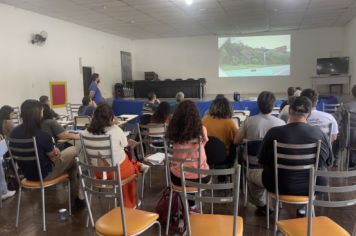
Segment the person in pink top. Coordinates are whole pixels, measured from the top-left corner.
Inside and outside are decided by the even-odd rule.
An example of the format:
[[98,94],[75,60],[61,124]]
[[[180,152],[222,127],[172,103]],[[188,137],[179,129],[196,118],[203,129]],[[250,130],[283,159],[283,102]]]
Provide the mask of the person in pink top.
[[[197,160],[197,162],[188,162],[184,164],[186,166],[203,169],[210,169],[207,163],[207,159],[204,147],[208,140],[207,132],[206,128],[202,124],[202,122],[195,104],[191,101],[185,100],[178,105],[169,124],[167,131],[167,137],[169,141],[173,143],[173,148],[188,148],[197,147],[199,139],[201,136],[200,151],[201,156],[200,165]],[[171,180],[173,184],[180,186],[181,184],[181,180],[180,163],[172,162],[170,167],[171,175]],[[200,153],[196,152],[194,153],[172,153],[175,158],[187,159],[198,158]],[[197,174],[186,174],[184,178],[194,181],[199,181]],[[209,182],[210,178],[209,176],[202,176],[202,182],[205,183]]]

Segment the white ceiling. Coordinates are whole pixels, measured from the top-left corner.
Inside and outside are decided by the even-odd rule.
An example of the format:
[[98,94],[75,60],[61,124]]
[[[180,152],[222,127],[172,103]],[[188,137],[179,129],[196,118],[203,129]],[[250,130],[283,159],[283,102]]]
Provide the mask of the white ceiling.
[[274,32],[279,31],[344,25],[356,16],[356,0],[194,0],[192,5],[185,4],[185,0],[0,0],[3,3],[85,26],[106,32],[129,38],[136,39],[206,35],[248,34],[262,32]]

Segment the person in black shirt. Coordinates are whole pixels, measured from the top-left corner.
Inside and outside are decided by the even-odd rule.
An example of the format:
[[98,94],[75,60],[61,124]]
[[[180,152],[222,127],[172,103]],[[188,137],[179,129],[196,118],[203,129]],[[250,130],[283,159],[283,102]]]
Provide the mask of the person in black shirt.
[[[39,99],[40,103],[41,102],[44,106],[45,104],[49,106],[50,104],[48,96],[44,95],[42,95]],[[58,119],[61,117],[52,109],[50,109],[52,115],[54,119]]]
[[[10,134],[10,138],[19,139],[28,139],[34,137],[36,138],[37,147],[41,170],[42,177],[45,181],[53,179],[65,173],[68,173],[70,177],[72,198],[74,201],[73,207],[77,208],[81,208],[85,206],[84,201],[78,198],[78,184],[76,164],[74,158],[77,155],[75,147],[68,148],[61,152],[58,148],[53,145],[52,137],[47,133],[41,130],[41,122],[43,114],[43,106],[39,101],[33,100],[26,100],[21,106],[21,116],[23,123],[13,129],[12,133]],[[26,179],[34,181],[39,181],[38,169],[35,161],[30,161],[26,162],[18,162],[19,167],[23,172]],[[10,143],[8,145],[19,148],[23,147],[27,144]],[[35,153],[14,153],[15,155],[26,156],[33,156]]]
[[286,100],[283,101],[280,107],[280,111],[282,111],[284,107],[284,106],[289,105],[288,102],[289,97],[295,96],[294,93],[295,95],[296,88],[294,87],[288,87],[287,92],[287,96],[288,96]]
[[145,102],[143,106],[143,111],[147,113],[153,113],[157,110],[158,106],[160,103],[159,99],[157,99],[157,97],[155,93],[151,92],[148,95],[148,101]]
[[[247,178],[255,185],[266,189],[270,192],[275,192],[274,169],[274,154],[273,141],[276,140],[279,142],[293,144],[303,144],[314,143],[321,139],[321,146],[319,160],[319,169],[325,169],[333,163],[333,156],[327,136],[321,131],[319,127],[312,126],[307,124],[307,120],[310,115],[312,108],[311,101],[307,98],[303,96],[296,98],[294,102],[290,105],[289,114],[289,123],[283,126],[275,127],[269,130],[264,137],[262,145],[258,155],[259,162],[262,166],[263,170],[256,169]],[[279,194],[296,195],[306,196],[309,192],[309,171],[289,171],[281,170],[278,172],[279,184]],[[263,206],[258,209],[261,214],[266,211],[265,206]],[[303,154],[307,154],[316,150],[304,150]],[[320,178],[317,180],[321,184],[326,182],[325,180]],[[301,164],[300,160],[298,163]]]

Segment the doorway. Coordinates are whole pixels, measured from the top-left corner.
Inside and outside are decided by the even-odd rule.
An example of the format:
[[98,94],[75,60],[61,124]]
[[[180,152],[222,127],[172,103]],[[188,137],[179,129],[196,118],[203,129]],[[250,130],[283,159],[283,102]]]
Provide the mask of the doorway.
[[91,82],[92,68],[90,67],[82,67],[83,75],[83,94],[84,92],[83,96],[88,96],[89,94],[89,86]]

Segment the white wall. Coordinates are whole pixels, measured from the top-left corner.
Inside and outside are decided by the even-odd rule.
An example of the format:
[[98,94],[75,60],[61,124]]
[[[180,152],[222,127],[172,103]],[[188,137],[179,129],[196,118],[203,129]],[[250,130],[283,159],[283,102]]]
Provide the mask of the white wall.
[[291,76],[285,77],[218,78],[218,61],[217,36],[194,37],[188,38],[173,38],[161,39],[139,40],[134,40],[134,79],[139,80],[144,79],[144,71],[155,71],[162,78],[174,78],[203,77],[207,78],[207,92],[211,94],[222,93],[230,94],[235,91],[239,91],[244,94],[249,93],[257,93],[263,90],[269,90],[275,92],[285,92],[288,86],[295,86],[310,87],[311,83],[310,76],[315,75],[316,71],[316,58],[321,57],[327,57],[337,55],[343,55],[344,47],[344,27],[337,28],[325,28],[295,31],[291,32]]
[[[0,96],[1,104],[20,105],[23,100],[29,98],[33,98],[37,99],[40,95],[45,94],[49,95],[49,81],[67,81],[68,93],[68,100],[72,102],[81,102],[83,94],[83,82],[79,67],[79,57],[81,57],[83,62],[83,66],[93,66],[96,72],[100,74],[101,80],[100,86],[104,96],[109,98],[112,94],[112,87],[115,82],[121,81],[121,70],[120,51],[131,51],[132,41],[128,39],[122,38],[84,27],[16,8],[6,5],[0,4],[0,13],[1,17],[0,26],[0,75],[1,85]],[[48,39],[45,45],[41,47],[30,44],[31,34],[39,32],[43,30],[48,31]]]

